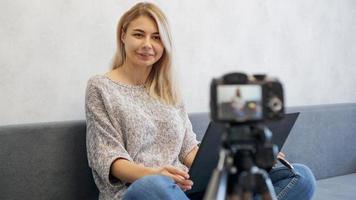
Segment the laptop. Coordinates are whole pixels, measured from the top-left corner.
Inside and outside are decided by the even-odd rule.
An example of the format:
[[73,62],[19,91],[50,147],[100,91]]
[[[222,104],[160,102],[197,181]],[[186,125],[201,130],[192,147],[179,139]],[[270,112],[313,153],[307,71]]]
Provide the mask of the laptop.
[[[216,167],[218,162],[221,142],[221,132],[224,128],[223,124],[218,123],[210,122],[205,134],[200,145],[196,156],[189,171],[190,178],[194,183],[193,188],[185,193],[189,195],[196,193],[204,191],[208,184],[210,180],[211,175],[213,171]],[[282,148],[299,114],[300,113],[290,113],[285,115],[283,119],[276,121],[266,121],[266,126],[273,132],[272,142],[277,145],[279,150]]]

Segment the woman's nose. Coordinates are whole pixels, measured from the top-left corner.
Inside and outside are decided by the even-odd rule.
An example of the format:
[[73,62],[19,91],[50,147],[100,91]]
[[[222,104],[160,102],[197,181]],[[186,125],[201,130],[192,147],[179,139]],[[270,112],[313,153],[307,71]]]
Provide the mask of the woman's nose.
[[143,43],[143,47],[148,48],[152,48],[152,43],[151,38],[148,37],[144,39]]

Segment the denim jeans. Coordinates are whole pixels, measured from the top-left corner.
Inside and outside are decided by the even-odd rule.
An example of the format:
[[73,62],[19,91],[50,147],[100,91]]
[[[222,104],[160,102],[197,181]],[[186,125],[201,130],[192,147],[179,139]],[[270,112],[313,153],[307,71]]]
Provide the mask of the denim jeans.
[[[269,174],[277,196],[277,200],[307,200],[311,199],[315,189],[315,179],[309,168],[300,164],[293,164],[295,170],[291,170],[283,166],[272,169]],[[165,176],[155,175],[146,176],[139,179],[130,185],[123,198],[125,200],[150,200],[154,199],[171,200],[189,200],[189,198],[171,178]],[[203,193],[196,196],[191,199],[200,199],[203,197]]]

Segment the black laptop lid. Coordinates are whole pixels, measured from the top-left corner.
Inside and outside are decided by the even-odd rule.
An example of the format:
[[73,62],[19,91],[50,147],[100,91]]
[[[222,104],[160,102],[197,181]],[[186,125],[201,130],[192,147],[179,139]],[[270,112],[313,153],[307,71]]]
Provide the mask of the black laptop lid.
[[209,182],[211,174],[217,165],[219,157],[219,153],[221,141],[221,131],[224,130],[224,126],[221,124],[213,122],[210,122],[206,132],[205,133],[196,156],[189,171],[190,178],[194,184],[191,190],[189,190],[185,193],[189,194],[198,192],[203,190],[207,187],[207,183]]
[[[219,157],[219,153],[221,142],[221,133],[224,129],[224,125],[214,122],[210,122],[202,141],[198,151],[195,159],[191,167],[189,172],[190,178],[194,183],[193,188],[185,193],[192,194],[197,192],[204,191],[208,184],[210,180],[211,175],[213,171],[216,167],[218,162]],[[266,126],[272,131],[273,135],[272,142],[277,145],[279,149],[281,149],[289,134],[299,114],[300,113],[290,113],[285,115],[283,119],[276,121],[267,121]]]
[[284,118],[280,119],[282,120],[274,121],[268,121],[266,122],[266,126],[270,129],[273,135],[272,139],[272,143],[276,144],[277,145],[279,150],[281,150],[289,134],[297,119],[299,115],[299,113],[288,113],[290,114],[285,114]]

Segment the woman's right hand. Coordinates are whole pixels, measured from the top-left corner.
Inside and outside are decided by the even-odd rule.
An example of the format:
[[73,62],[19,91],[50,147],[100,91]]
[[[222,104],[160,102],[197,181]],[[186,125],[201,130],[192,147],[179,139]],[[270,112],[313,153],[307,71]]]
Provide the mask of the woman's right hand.
[[162,175],[167,176],[173,179],[180,188],[184,191],[190,190],[193,184],[194,183],[190,180],[189,179],[189,174],[186,172],[172,166],[165,166],[163,167],[155,168],[155,173],[158,174]]

